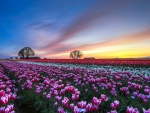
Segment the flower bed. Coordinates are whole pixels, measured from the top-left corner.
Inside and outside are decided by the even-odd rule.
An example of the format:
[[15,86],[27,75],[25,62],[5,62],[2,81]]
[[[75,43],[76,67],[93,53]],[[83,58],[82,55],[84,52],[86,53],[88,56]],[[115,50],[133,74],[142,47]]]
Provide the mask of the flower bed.
[[12,81],[16,81],[15,87],[18,89],[17,94],[17,101],[19,105],[27,104],[32,107],[33,107],[37,110],[41,111],[41,113],[74,113],[88,112],[99,113],[97,112],[104,113],[135,113],[150,113],[150,76],[147,72],[146,76],[143,72],[134,73],[134,74],[129,71],[118,71],[120,72],[110,70],[100,69],[99,70],[95,69],[95,70],[78,67],[74,67],[60,66],[62,67],[54,66],[45,66],[33,64],[26,64],[14,62],[0,62],[0,65],[4,67],[5,72]]
[[15,86],[16,81],[14,80],[10,80],[9,77],[4,74],[4,71],[2,67],[0,65],[0,113],[15,113],[14,108],[14,103],[13,105],[15,98],[16,100],[17,95],[16,94],[17,90],[18,90]]
[[105,65],[120,66],[144,66],[149,67],[150,65],[150,59],[95,59],[91,60],[90,58],[90,60],[84,59],[75,59],[77,60],[71,59],[22,59],[19,61],[23,61],[36,62],[43,62],[48,63],[48,62],[52,63],[56,63],[71,64],[81,64],[86,65],[84,64],[93,65]]

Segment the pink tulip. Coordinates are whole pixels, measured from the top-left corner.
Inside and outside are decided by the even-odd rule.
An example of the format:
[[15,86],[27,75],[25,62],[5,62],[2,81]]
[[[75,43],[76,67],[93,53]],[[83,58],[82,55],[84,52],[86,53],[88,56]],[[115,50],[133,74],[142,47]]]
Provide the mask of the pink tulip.
[[101,95],[101,99],[102,101],[106,101],[107,100],[106,95],[102,94]]
[[61,101],[62,100],[62,96],[55,96],[56,101]]
[[114,104],[116,108],[119,107],[120,104],[118,100],[116,100],[115,99]]
[[55,102],[54,105],[56,108],[58,106],[58,102]]
[[74,106],[74,113],[80,113],[79,108],[76,106]]
[[98,105],[93,105],[92,108],[95,112],[96,111],[98,110]]
[[133,108],[131,105],[131,107],[127,107],[126,113],[139,113],[138,109],[137,108]]
[[45,92],[44,91],[43,96],[46,96],[48,94]]
[[5,113],[5,107],[0,107],[0,113]]
[[143,109],[143,113],[150,113],[150,109],[146,110],[143,108],[141,109]]
[[74,107],[74,104],[72,104],[74,103],[70,104],[70,107],[73,111]]
[[51,97],[51,94],[49,94],[45,97],[48,99],[52,98]]
[[9,113],[16,113],[14,110]]
[[8,108],[6,108],[5,111],[5,113],[10,113],[10,109]]
[[0,104],[5,105],[8,103],[8,97],[9,96],[5,95],[1,97],[0,100]]
[[92,103],[88,103],[90,104],[87,104],[86,109],[88,112],[92,112],[93,110]]
[[98,105],[98,107],[101,103],[101,99],[97,99],[97,97],[93,97],[92,102],[94,105]]
[[81,108],[86,108],[86,101],[80,101],[82,102],[78,102],[78,107]]
[[106,112],[109,113],[119,113],[115,110],[111,110],[110,112]]
[[85,89],[85,92],[88,92],[88,89]]
[[65,113],[64,109],[61,107],[58,108],[58,113]]
[[10,98],[13,100],[14,100],[18,97],[17,96],[16,94],[12,94]]
[[111,109],[115,109],[116,107],[114,103],[111,103],[110,105]]
[[7,108],[9,108],[9,111],[13,111],[14,107],[14,105],[12,104],[10,105],[8,105]]
[[68,105],[69,99],[66,97],[64,97],[64,99],[62,101],[63,106],[68,107]]

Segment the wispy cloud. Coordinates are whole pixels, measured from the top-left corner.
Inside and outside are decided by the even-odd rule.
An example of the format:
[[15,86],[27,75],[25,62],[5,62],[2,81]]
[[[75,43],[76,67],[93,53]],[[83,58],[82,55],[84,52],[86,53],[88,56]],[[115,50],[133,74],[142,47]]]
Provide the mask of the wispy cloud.
[[[63,44],[57,45],[52,47],[51,50],[49,48],[45,48],[45,49],[39,51],[45,51],[43,50],[47,51],[43,54],[40,55],[43,56],[49,56],[49,57],[53,55],[56,56],[59,54],[64,54],[68,53],[69,56],[69,53],[73,50],[90,51],[88,54],[96,53],[95,54],[97,53],[95,52],[100,53],[105,53],[105,55],[107,50],[110,54],[114,46],[115,48],[113,49],[117,52],[121,51],[119,50],[122,49],[122,51],[126,51],[126,49],[131,47],[131,45],[137,44],[142,44],[144,42],[150,41],[150,29],[147,30],[139,33],[133,34],[128,35],[119,37],[114,37],[113,39],[98,43],[92,44],[88,44],[80,46],[69,45],[65,45]],[[132,48],[134,51],[140,47],[137,45],[138,47],[136,48]],[[104,49],[106,50],[101,50],[103,48],[108,48],[106,49],[108,50]],[[119,48],[124,46],[125,44],[125,48]],[[85,53],[87,54],[86,51]],[[118,46],[118,50],[117,48]],[[98,50],[99,48],[99,52]]]
[[49,31],[47,30],[51,31],[54,31],[58,29],[59,29],[60,25],[59,27],[55,22],[35,22],[37,23],[33,23],[27,26],[28,29],[41,30]]
[[118,37],[115,37],[109,40],[102,42],[94,44],[90,44],[81,46],[80,48],[88,49],[92,48],[109,47],[113,46],[126,45],[135,44],[142,43],[148,41],[150,41],[150,29],[149,29],[145,31],[144,31],[134,34],[127,35]]
[[[143,48],[150,47],[145,44],[149,41],[150,34],[150,30],[143,31],[144,29],[149,28],[148,22],[150,18],[149,9],[150,9],[148,5],[149,1],[132,1],[128,0],[122,1],[115,0],[111,1],[101,0],[86,0],[80,1],[72,0],[68,0],[65,2],[55,1],[51,1],[47,0],[43,2],[42,1],[24,2],[23,6],[20,3],[19,8],[17,4],[12,5],[13,2],[8,4],[6,1],[5,5],[2,1],[1,13],[6,12],[2,18],[2,22],[0,22],[1,27],[0,38],[0,48],[2,48],[1,56],[3,52],[3,54],[8,55],[12,55],[17,54],[20,49],[26,46],[30,46],[34,50],[37,55],[44,57],[57,56],[64,57],[68,55],[72,51],[77,49],[83,51],[87,55],[93,54],[98,55],[99,53],[112,54],[115,52],[122,54],[120,51],[127,51],[126,47],[127,48],[133,47],[132,50],[140,49],[140,46],[143,46]],[[10,5],[10,8],[6,7]]]
[[[125,4],[127,2],[120,2],[116,1],[110,2],[104,2],[102,6],[102,3],[100,1],[96,1],[95,3],[80,15],[72,21],[72,23],[68,25],[68,26],[63,29],[60,37],[58,37],[58,39],[53,42],[48,44],[49,45],[47,45],[42,48],[50,48],[55,45],[57,45],[71,38],[78,33],[85,30],[90,27],[95,26],[95,24],[90,24],[94,21],[96,21],[96,19],[99,19],[98,22],[101,23],[105,21],[100,18],[107,14],[111,12],[118,7],[120,7],[120,6]],[[49,26],[49,24],[45,25],[43,26]],[[108,7],[103,7],[106,6]]]

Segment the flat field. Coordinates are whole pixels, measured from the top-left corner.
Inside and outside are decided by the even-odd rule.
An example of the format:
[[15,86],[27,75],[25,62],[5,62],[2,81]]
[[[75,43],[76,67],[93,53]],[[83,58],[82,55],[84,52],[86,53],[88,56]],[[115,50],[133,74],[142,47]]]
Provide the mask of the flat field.
[[31,59],[29,60],[5,61],[0,61],[0,113],[23,113],[22,106],[28,109],[30,113],[34,110],[35,112],[44,113],[96,113],[149,113],[150,109],[150,59],[108,59],[86,60],[54,59]]

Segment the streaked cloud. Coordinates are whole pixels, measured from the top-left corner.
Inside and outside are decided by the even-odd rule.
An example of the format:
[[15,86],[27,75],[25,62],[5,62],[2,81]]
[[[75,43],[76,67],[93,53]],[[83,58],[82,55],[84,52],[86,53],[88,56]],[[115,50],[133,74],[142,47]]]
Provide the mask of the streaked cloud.
[[[135,56],[140,57],[137,55],[141,52],[142,55],[144,55],[143,51],[144,52],[148,51],[149,46],[150,47],[147,42],[149,42],[150,44],[150,29],[147,30],[139,33],[123,36],[119,37],[115,37],[111,40],[106,41],[98,43],[93,44],[89,44],[80,46],[66,45],[53,46],[53,49],[52,47],[50,51],[42,55],[50,57],[51,55],[58,56],[58,54],[63,54],[64,52],[64,55],[68,56],[71,51],[74,50],[79,50],[83,51],[83,53],[89,56],[88,54],[101,54],[100,59],[103,56],[102,53],[103,54],[105,54],[104,56],[106,57],[112,57],[109,55],[110,56],[106,56],[105,55],[110,54],[112,55],[114,54],[119,57],[119,55],[123,54],[126,55],[125,57],[129,56],[127,57],[134,56],[135,53]],[[127,55],[130,53],[130,50],[133,55]],[[49,48],[47,48],[46,51],[49,51]],[[144,54],[146,55],[150,54],[148,53]],[[142,50],[144,49],[145,51]],[[98,55],[97,57],[98,59]]]
[[[110,2],[104,2],[103,6],[100,1],[96,1],[95,3],[80,15],[72,21],[72,23],[70,24],[62,30],[62,34],[61,35],[57,40],[52,43],[49,44],[44,47],[44,48],[48,48],[52,47],[52,46],[63,42],[71,38],[78,33],[90,27],[94,26],[96,25],[91,23],[97,19],[99,19],[99,23],[101,23],[105,21],[100,18],[107,14],[111,13],[112,11],[118,7],[120,7],[120,5],[123,5],[127,2],[121,2],[115,1],[108,3]],[[50,25],[48,24],[44,26],[48,26],[47,25],[49,26]],[[106,5],[108,7],[103,7]]]
[[[150,1],[132,1],[128,0],[122,1],[115,0],[111,1],[99,0],[86,0],[78,1],[74,0],[58,1],[52,1],[46,0],[45,2],[41,1],[32,1],[26,0],[25,2],[19,3],[20,5],[13,4],[13,2],[8,3],[7,1],[0,2],[0,14],[3,14],[0,18],[0,26],[1,24],[0,33],[0,48],[2,51],[3,56],[17,56],[18,51],[25,46],[29,46],[34,49],[36,54],[44,58],[46,57],[61,58],[68,58],[69,52],[76,50],[82,50],[85,56],[95,56],[96,58],[115,57],[131,57],[150,56],[148,53],[148,49],[150,44],[150,26],[150,12],[149,14],[150,9],[149,5]],[[6,12],[5,14],[2,12]]]

